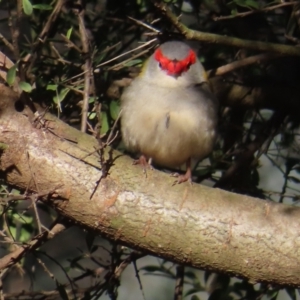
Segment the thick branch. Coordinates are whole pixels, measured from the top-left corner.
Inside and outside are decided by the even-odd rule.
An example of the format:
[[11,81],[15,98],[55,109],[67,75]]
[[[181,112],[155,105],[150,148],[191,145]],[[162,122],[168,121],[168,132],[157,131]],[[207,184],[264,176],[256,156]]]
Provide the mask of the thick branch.
[[[91,200],[90,197],[97,182],[101,176],[97,154],[87,156],[97,144],[95,139],[72,128],[49,115],[45,116],[51,128],[36,129],[29,121],[27,112],[16,112],[13,105],[14,97],[8,89],[2,87],[0,105],[0,142],[7,145],[0,158],[0,165],[7,183],[36,192],[37,186],[40,194],[47,191],[51,192],[47,200],[53,206],[63,215],[72,219],[81,225],[130,246],[179,263],[244,277],[254,282],[268,282],[281,285],[300,286],[300,241],[298,232],[300,227],[300,209],[206,187],[198,184],[191,185],[187,184],[172,186],[173,178],[162,172],[149,170],[147,179],[143,176],[142,171],[138,166],[132,166],[130,158],[113,151],[114,165],[110,168],[108,177],[102,179]],[[105,160],[110,156],[106,150]],[[36,180],[30,180],[33,173]]]
[[300,56],[300,50],[298,47],[279,44],[270,43],[250,40],[246,40],[238,38],[225,36],[221,35],[198,31],[190,29],[182,23],[179,20],[172,12],[163,2],[154,0],[155,5],[161,12],[177,29],[188,40],[198,40],[204,42],[224,45],[255,50],[260,51],[275,52],[284,55],[296,56]]

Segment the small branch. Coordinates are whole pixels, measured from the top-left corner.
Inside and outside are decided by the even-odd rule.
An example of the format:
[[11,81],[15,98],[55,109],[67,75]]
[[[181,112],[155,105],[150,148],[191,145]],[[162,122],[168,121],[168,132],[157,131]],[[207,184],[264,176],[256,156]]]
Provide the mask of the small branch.
[[14,47],[0,32],[0,39],[5,45],[6,46],[10,49],[9,50],[13,52],[14,54]]
[[262,13],[270,11],[287,6],[295,5],[296,4],[300,2],[298,1],[294,1],[292,2],[286,2],[272,6],[267,7],[262,9],[258,9],[249,11],[248,12],[238,13],[234,15],[226,16],[214,17],[213,20],[216,21],[226,20],[235,18],[240,17],[245,17],[252,14],[258,13]]
[[33,196],[32,195],[31,199],[34,212],[35,218],[36,218],[36,222],[38,230],[38,233],[41,234],[42,234],[42,226],[38,211],[36,201],[37,203],[38,198]]
[[32,239],[30,243],[21,246],[11,253],[10,253],[6,255],[0,259],[0,270],[10,267],[15,264],[24,257],[25,254],[29,251],[35,250],[37,248],[46,241],[51,239],[56,235],[65,229],[64,225],[58,223],[58,224],[54,225],[50,232],[46,231],[43,232],[43,233],[36,236]]
[[182,265],[178,265],[176,268],[176,282],[175,289],[174,300],[182,300],[183,298],[183,293],[184,275],[184,266]]
[[265,130],[261,132],[255,139],[246,146],[242,153],[238,154],[235,161],[224,173],[220,179],[215,185],[215,187],[222,188],[226,188],[230,187],[231,189],[234,184],[234,179],[241,170],[246,169],[250,166],[253,161],[258,158],[258,156],[254,156],[257,151],[260,156],[262,153],[260,149],[266,141],[268,141],[270,137],[274,137],[278,131],[279,128],[284,119],[285,115],[279,112],[280,113],[274,113],[272,117],[265,126]]
[[[99,67],[100,67],[110,63],[111,62],[116,60],[119,59],[119,58],[141,49],[146,47],[150,45],[157,40],[156,38],[151,40],[147,42],[146,42],[139,46],[133,49],[119,55],[113,58],[98,65],[96,66]],[[147,52],[149,50],[148,48]],[[131,57],[130,59],[132,59]]]
[[89,56],[90,50],[90,46],[89,48],[90,43],[84,21],[85,9],[83,8],[78,12],[74,8],[75,14],[77,14],[78,19],[80,36],[83,52],[86,56],[85,60],[84,69],[84,83],[83,102],[82,106],[81,125],[81,131],[86,133],[87,125],[88,112],[91,80],[91,75],[92,61],[90,55]]
[[53,10],[41,32],[35,43],[33,48],[32,51],[35,52],[39,46],[45,42],[49,33],[54,25],[59,14],[62,8],[66,1],[67,0],[58,0],[54,9]]
[[60,34],[60,35],[64,40],[66,42],[66,46],[69,48],[73,48],[76,51],[81,54],[83,54],[83,51],[74,43],[65,35],[64,34]]
[[32,49],[30,54],[29,54],[25,57],[24,61],[28,61],[31,60],[29,65],[26,71],[28,77],[31,78],[30,73],[33,66],[37,57],[36,53],[41,45],[44,44],[51,30],[55,24],[56,21],[62,8],[66,1],[67,0],[58,0],[55,7],[52,12],[38,37],[33,45]]
[[129,264],[145,256],[146,255],[145,253],[140,251],[134,250],[123,260],[111,275],[111,277],[115,278],[116,279],[120,278],[120,277],[122,273],[126,268]]
[[248,40],[244,40],[239,38],[225,36],[209,33],[194,30],[190,29],[179,21],[177,17],[172,12],[165,4],[159,1],[153,0],[154,4],[158,9],[175,27],[187,40],[198,40],[204,42],[216,44],[220,44],[234,47],[250,49],[258,51],[262,51],[273,52],[284,55],[296,56],[300,56],[300,48],[293,46],[279,44]]
[[260,54],[248,57],[247,58],[232,62],[228,64],[222,66],[216,69],[214,69],[207,71],[207,75],[209,79],[210,78],[216,76],[220,76],[233,71],[240,68],[256,63],[260,63],[264,61],[270,60],[281,56],[280,54],[274,53],[262,53],[264,54]]
[[142,26],[157,34],[159,34],[162,32],[158,30],[142,21],[135,19],[131,17],[127,17],[131,20],[137,24]]
[[[18,22],[14,22],[13,16],[9,7],[8,2],[7,3],[7,8],[9,16],[8,20],[8,24],[10,28],[11,35],[12,41],[13,51],[15,59],[18,60],[20,56],[18,41],[19,33],[19,29],[16,23]],[[19,8],[21,1],[18,1],[17,4],[17,10],[19,13]]]
[[149,48],[145,50],[141,52],[140,52],[133,56],[115,65],[108,68],[107,69],[108,71],[113,70],[118,70],[125,66],[123,65],[130,61],[137,58],[142,56],[147,53],[148,53],[151,48]]

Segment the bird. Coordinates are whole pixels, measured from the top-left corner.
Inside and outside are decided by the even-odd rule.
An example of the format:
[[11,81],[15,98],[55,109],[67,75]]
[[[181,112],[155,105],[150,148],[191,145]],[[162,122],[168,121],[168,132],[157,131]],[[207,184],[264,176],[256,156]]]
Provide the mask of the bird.
[[134,163],[139,163],[145,166],[152,163],[159,166],[170,168],[178,167],[186,163],[186,174],[177,175],[176,183],[180,184],[186,181],[192,182],[191,160],[195,158],[201,161],[212,152],[217,135],[218,101],[209,88],[208,80],[203,66],[197,57],[196,53],[187,43],[180,41],[169,41],[160,45],[145,62],[141,72],[121,94],[121,132],[124,145],[129,152],[140,153],[140,158]]

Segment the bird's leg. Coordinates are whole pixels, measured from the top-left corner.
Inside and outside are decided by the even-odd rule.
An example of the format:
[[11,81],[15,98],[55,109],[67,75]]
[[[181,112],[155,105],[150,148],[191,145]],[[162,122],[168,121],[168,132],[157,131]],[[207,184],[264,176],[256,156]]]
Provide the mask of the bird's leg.
[[177,177],[179,178],[173,183],[173,185],[182,183],[188,181],[192,184],[192,179],[191,162],[191,158],[189,158],[186,163],[186,173],[184,175],[174,174],[172,175]]
[[147,158],[145,155],[141,155],[139,158],[139,159],[133,161],[133,165],[141,164],[139,165],[141,165],[143,169],[143,173],[145,173],[147,177],[147,174],[146,170],[149,166],[151,170],[152,168],[152,157],[151,159],[150,157],[148,161]]
[[153,170],[154,169],[152,165],[152,158],[151,156],[148,160],[148,165],[151,170]]

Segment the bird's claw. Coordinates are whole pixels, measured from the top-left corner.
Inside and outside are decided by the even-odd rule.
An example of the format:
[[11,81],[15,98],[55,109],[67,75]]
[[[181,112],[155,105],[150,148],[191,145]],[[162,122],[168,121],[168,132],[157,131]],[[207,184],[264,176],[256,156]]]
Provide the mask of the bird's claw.
[[138,165],[138,164],[142,166],[143,170],[143,172],[147,178],[147,168],[150,168],[150,170],[153,170],[153,168],[151,164],[152,160],[151,161],[151,157],[148,162],[147,159],[144,155],[142,155],[138,158],[140,159],[134,160],[132,164],[134,165]]
[[180,184],[187,181],[192,185],[192,181],[191,174],[188,173],[190,172],[188,172],[183,175],[178,173],[172,173],[171,176],[173,177],[177,177],[178,179],[173,182],[172,186],[177,185],[175,184]]

